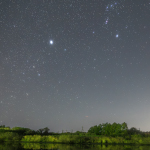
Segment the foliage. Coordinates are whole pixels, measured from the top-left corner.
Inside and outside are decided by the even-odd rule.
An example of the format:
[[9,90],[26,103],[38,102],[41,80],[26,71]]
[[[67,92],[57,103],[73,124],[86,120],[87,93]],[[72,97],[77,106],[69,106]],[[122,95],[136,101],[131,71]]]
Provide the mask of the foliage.
[[91,150],[89,149],[96,150],[132,150],[130,149],[139,150],[150,150],[150,147],[145,145],[146,146],[142,146],[136,145],[138,146],[128,145],[115,145],[111,144],[109,145],[102,144],[104,145],[98,144],[90,145],[72,144],[74,145],[70,144],[58,144],[42,143],[21,143],[21,145],[18,143],[15,144],[11,143],[2,143],[4,144],[0,144],[0,150],[22,150],[22,148],[28,150],[30,149],[37,150],[47,149],[52,150],[53,149],[57,150],[55,149],[64,150],[80,150],[87,149]]
[[49,132],[49,128],[47,127],[35,131],[28,128],[19,127],[15,127],[11,129],[10,127],[5,127],[5,125],[0,126],[0,142],[19,141],[25,142],[30,143],[28,142],[45,143],[49,143],[47,142],[56,143],[79,144],[92,144],[92,143],[109,144],[150,144],[150,136],[149,132],[142,132],[139,130],[133,127],[129,129],[128,128],[127,124],[125,122],[121,124],[117,123],[114,122],[113,124],[107,123],[96,125],[90,128],[86,134],[86,132],[78,131],[74,132],[76,133],[68,132],[64,133],[64,132],[60,134],[58,133]]
[[11,132],[4,132],[6,133],[1,133],[0,136],[0,140],[1,142],[8,141],[20,141],[21,137],[20,138],[19,134]]
[[26,149],[41,149],[39,150],[44,149],[57,149],[58,147],[58,145],[54,144],[56,145],[52,144],[45,144],[41,143],[43,144],[39,143],[21,143],[23,148]]
[[139,130],[134,127],[133,127],[129,129],[128,132],[129,135],[140,134],[141,133],[140,130]]
[[118,124],[114,122],[113,124],[107,123],[100,124],[97,126],[98,125],[91,127],[88,131],[88,133],[98,135],[113,136],[125,136],[127,133],[128,128],[126,123],[125,122],[121,124],[118,123]]
[[34,136],[30,135],[25,135],[27,136],[23,136],[23,139],[22,137],[21,141],[26,142],[41,142],[41,135],[32,135]]
[[20,140],[23,142],[57,142],[58,141],[56,137],[48,135],[48,136],[34,135],[27,135],[23,136],[24,137]]
[[36,131],[38,132],[36,133],[46,135],[49,133],[50,129],[47,127],[43,128],[40,129]]

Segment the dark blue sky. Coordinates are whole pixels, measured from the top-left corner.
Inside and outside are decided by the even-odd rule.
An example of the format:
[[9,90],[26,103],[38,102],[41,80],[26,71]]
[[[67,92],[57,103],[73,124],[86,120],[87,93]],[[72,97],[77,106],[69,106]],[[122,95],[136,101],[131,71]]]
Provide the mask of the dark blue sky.
[[139,128],[144,131],[150,131],[150,121],[149,117],[150,113],[150,0],[38,0],[18,0],[14,1],[10,0],[0,0],[0,91],[0,124],[4,124],[11,127],[18,126],[27,127],[33,129],[37,129],[45,127],[49,127],[51,131],[74,131],[84,129],[85,132],[92,126],[107,122],[111,123],[115,122],[119,123],[126,122],[129,127],[134,127]]

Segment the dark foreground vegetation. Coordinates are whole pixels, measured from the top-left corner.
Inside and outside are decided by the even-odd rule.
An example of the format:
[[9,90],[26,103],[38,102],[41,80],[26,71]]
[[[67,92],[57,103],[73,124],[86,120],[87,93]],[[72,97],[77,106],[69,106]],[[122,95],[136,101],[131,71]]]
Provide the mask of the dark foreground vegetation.
[[23,142],[11,143],[6,142],[4,143],[0,143],[0,150],[30,150],[28,149],[37,150],[86,150],[105,150],[150,150],[150,146],[148,145],[118,145],[114,145],[110,144],[108,145],[102,144],[104,145],[98,144],[87,144],[89,145],[81,144],[67,144],[45,143],[27,143]]
[[121,124],[117,123],[112,123],[114,124],[107,123],[94,126],[89,129],[88,132],[83,132],[83,128],[82,131],[77,131],[73,133],[68,132],[56,133],[50,132],[49,128],[46,127],[42,129],[35,131],[28,128],[16,127],[12,128],[3,126],[0,126],[0,142],[20,142],[31,143],[29,142],[36,143],[43,143],[47,142],[54,143],[78,144],[97,144],[95,143],[102,144],[106,144],[104,145],[111,144],[150,144],[150,132],[143,132],[133,127],[129,129],[128,128],[127,124],[125,122]]

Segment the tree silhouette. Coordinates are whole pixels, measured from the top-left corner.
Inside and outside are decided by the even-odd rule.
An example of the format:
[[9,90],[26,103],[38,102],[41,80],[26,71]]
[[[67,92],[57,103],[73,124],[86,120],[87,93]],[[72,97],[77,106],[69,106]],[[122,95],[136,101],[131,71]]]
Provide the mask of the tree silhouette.
[[37,133],[42,134],[40,135],[44,134],[45,134],[45,135],[49,133],[50,129],[47,127],[43,128],[42,128],[38,130],[37,129]]

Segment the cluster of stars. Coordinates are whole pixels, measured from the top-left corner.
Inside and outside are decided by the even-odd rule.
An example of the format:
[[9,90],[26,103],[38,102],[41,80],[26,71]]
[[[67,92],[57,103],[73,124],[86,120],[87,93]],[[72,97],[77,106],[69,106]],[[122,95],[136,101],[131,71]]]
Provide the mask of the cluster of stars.
[[[143,1],[139,2],[135,1],[115,0],[106,1],[102,0],[93,0],[85,1],[77,0],[67,1],[63,0],[59,2],[57,1],[13,1],[9,0],[2,2],[1,18],[2,28],[0,47],[0,115],[0,121],[11,126],[27,126],[31,128],[40,128],[44,126],[49,126],[52,131],[72,128],[78,131],[78,126],[83,125],[87,129],[94,124],[99,124],[101,119],[104,118],[103,122],[107,122],[106,118],[116,121],[116,122],[123,118],[128,118],[129,114],[136,112],[140,116],[140,110],[145,109],[141,103],[145,100],[145,104],[149,104],[148,98],[150,93],[148,92],[150,78],[149,66],[150,62],[149,55],[150,24],[148,19],[150,14],[149,3]],[[135,102],[140,103],[139,109],[134,112],[127,111],[131,107],[135,107]]]
[[[106,16],[105,19],[104,25],[105,23],[104,29],[105,27],[108,31],[110,25],[111,27],[112,25],[112,21],[114,17],[118,17],[118,16],[120,13],[118,12],[123,10],[119,9],[120,6],[118,5],[122,5],[120,4],[124,2],[122,1],[118,2],[116,1],[112,2],[111,0],[110,3],[106,6],[105,11],[106,12],[105,15]],[[116,23],[115,23],[116,25],[116,27],[119,22],[119,17],[118,19]],[[116,38],[120,37],[119,36],[119,34],[116,34]],[[126,26],[127,28],[127,25]],[[117,31],[117,28],[116,29]]]

